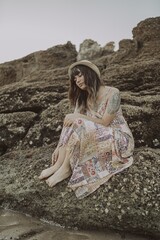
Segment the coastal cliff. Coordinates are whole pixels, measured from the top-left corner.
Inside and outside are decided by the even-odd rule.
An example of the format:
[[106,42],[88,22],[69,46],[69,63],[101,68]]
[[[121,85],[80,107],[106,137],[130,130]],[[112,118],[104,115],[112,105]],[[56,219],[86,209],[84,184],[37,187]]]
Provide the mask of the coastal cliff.
[[[159,79],[160,73],[160,17],[146,19],[141,22],[132,30],[133,38],[120,41],[118,50],[114,52],[114,44],[110,43],[103,47],[94,41],[89,39],[84,41],[81,45],[79,52],[77,52],[75,46],[70,42],[50,48],[45,51],[36,52],[17,60],[0,64],[0,169],[1,173],[0,192],[1,207],[17,210],[67,226],[85,229],[112,229],[140,233],[155,236],[160,236],[159,191],[160,177],[158,171],[160,160],[160,136],[159,132],[160,122],[160,83]],[[52,153],[58,141],[62,127],[65,114],[71,112],[67,96],[69,82],[67,73],[69,65],[79,59],[87,59],[93,61],[100,69],[106,85],[117,87],[121,92],[121,100],[123,113],[133,133],[135,144],[134,163],[130,168],[112,177],[107,184],[102,186],[95,192],[83,200],[77,200],[74,194],[67,187],[68,179],[51,189],[43,182],[38,180],[38,176],[43,169],[50,165]]]

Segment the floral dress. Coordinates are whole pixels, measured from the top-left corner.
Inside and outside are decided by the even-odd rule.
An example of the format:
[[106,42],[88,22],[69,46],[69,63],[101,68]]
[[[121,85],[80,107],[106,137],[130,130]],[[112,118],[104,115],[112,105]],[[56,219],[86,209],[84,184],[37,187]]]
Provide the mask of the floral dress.
[[[79,118],[73,123],[71,127],[63,127],[60,138],[59,145],[63,145],[66,146],[67,152],[67,156],[69,159],[72,172],[72,175],[69,181],[68,185],[71,189],[75,191],[77,198],[83,198],[87,196],[93,192],[103,184],[107,182],[111,176],[122,171],[133,163],[134,140],[131,132],[126,121],[124,119],[120,105],[119,106],[116,115],[113,121],[106,127],[103,125],[95,123],[84,118]],[[103,97],[101,103],[97,105],[95,111],[87,111],[86,115],[93,117],[102,117],[106,110],[108,106],[110,100],[116,88],[110,87],[112,88],[106,88],[106,93]]]

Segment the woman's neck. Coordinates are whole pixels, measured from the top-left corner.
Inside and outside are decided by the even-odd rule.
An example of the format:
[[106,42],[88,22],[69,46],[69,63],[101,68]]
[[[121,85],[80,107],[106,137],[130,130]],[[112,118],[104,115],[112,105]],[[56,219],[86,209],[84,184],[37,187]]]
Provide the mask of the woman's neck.
[[100,86],[100,87],[97,93],[96,103],[102,102],[101,101],[101,100],[105,94],[106,92],[106,87],[104,86]]

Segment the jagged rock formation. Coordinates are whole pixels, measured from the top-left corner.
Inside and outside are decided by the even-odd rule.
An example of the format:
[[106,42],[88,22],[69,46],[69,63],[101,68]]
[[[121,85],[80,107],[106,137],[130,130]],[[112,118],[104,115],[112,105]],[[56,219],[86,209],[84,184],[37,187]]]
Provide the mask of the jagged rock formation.
[[80,47],[79,52],[77,56],[77,61],[87,59],[87,60],[91,60],[97,57],[100,57],[102,52],[102,48],[101,47],[97,42],[90,39],[87,39],[83,41],[84,42],[80,44]]
[[[46,184],[38,181],[37,177],[45,165],[50,164],[50,156],[58,140],[65,114],[71,111],[67,98],[67,92],[69,84],[67,73],[69,65],[82,55],[82,51],[77,53],[74,45],[69,42],[64,45],[56,46],[45,51],[36,52],[21,59],[0,65],[0,146],[1,160],[0,164],[1,174],[0,198],[2,207],[8,207],[52,220],[67,226],[86,228],[108,228],[138,232],[143,232],[147,234],[158,235],[160,231],[159,207],[158,194],[159,175],[157,171],[160,157],[160,141],[159,137],[160,115],[160,90],[159,86],[160,66],[160,17],[143,20],[133,30],[133,40],[122,40],[119,44],[119,50],[108,52],[97,47],[95,52],[90,53],[90,44],[87,56],[87,47],[84,52],[84,56],[98,65],[102,73],[102,77],[107,85],[118,87],[121,91],[122,103],[124,114],[131,128],[136,142],[135,159],[133,166],[112,178],[107,185],[104,185],[93,194],[82,201],[78,201],[72,192],[66,189],[68,179],[59,184],[53,189],[48,188]],[[92,40],[91,46],[96,43]]]
[[103,55],[111,53],[113,53],[115,48],[115,42],[112,41],[107,43],[106,44],[102,49],[103,53]]
[[83,41],[84,42],[80,44],[80,48],[77,57],[77,61],[84,60],[84,59],[91,60],[95,60],[93,59],[99,58],[103,56],[108,56],[113,53],[114,53],[115,43],[113,42],[109,42],[103,47],[99,46],[101,45],[97,43],[97,42],[90,39],[87,39]]
[[[56,69],[60,68],[64,68],[76,60],[77,53],[76,50],[75,46],[71,44],[71,42],[66,43],[68,44],[55,46],[45,51],[39,51],[26,56],[18,60],[13,61],[3,64],[0,65],[0,86],[3,86],[7,84],[12,84],[10,83],[21,81],[25,81],[26,77],[28,82],[28,80],[29,76],[33,76],[35,72],[36,78],[37,76],[38,78],[37,73],[41,76],[44,72],[48,71],[51,70],[51,72]],[[61,74],[61,70],[59,74],[60,76]]]

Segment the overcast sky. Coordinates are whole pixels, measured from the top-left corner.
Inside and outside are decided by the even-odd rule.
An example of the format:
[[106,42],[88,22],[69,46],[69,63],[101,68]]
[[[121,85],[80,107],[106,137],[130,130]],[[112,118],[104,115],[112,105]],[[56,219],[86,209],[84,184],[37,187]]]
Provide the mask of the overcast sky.
[[33,52],[49,48],[59,44],[64,44],[69,41],[76,45],[77,50],[79,49],[79,45],[86,39],[92,39],[97,42],[102,46],[111,41],[115,41],[117,49],[119,40],[128,38],[132,39],[132,29],[137,26],[138,23],[146,18],[160,16],[160,0],[0,0],[0,63],[20,58]]

